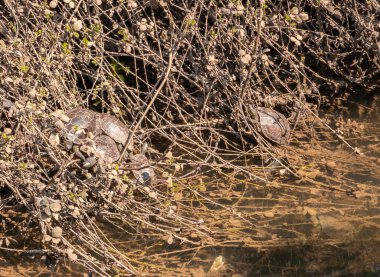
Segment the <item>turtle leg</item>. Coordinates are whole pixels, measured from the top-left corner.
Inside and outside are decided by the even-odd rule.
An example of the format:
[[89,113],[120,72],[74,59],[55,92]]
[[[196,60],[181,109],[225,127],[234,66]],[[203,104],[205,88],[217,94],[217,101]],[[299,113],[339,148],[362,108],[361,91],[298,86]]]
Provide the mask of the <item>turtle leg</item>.
[[80,150],[78,145],[74,145],[73,148],[75,155],[80,158],[83,162],[82,166],[86,169],[93,167],[96,163],[96,158],[92,156],[86,158],[82,153]]
[[87,158],[83,161],[83,168],[87,169],[93,167],[96,163],[97,162],[95,157],[91,156]]
[[83,161],[86,159],[82,153],[81,152],[78,145],[73,145],[73,148],[75,155]]

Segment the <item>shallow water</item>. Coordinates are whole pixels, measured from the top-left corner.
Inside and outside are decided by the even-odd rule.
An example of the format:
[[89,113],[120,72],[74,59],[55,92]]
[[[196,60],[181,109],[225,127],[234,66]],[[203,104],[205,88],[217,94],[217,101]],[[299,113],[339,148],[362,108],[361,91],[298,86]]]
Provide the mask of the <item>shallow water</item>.
[[[301,180],[293,178],[278,178],[282,186],[258,187],[244,183],[236,184],[229,195],[209,194],[218,203],[227,205],[232,204],[240,213],[257,222],[256,226],[246,225],[231,219],[231,225],[222,225],[218,228],[228,228],[237,227],[238,231],[231,231],[231,238],[219,246],[196,248],[192,251],[182,251],[178,245],[161,244],[161,248],[150,249],[149,255],[161,255],[167,262],[162,262],[164,266],[176,268],[175,276],[332,276],[380,276],[380,136],[380,97],[372,101],[358,102],[350,101],[339,110],[326,111],[321,117],[331,120],[343,133],[346,140],[353,148],[357,147],[364,155],[360,156],[336,138],[327,137],[314,144],[306,143],[301,139],[294,139],[289,154],[291,159],[301,155],[305,160],[293,160],[306,166],[294,169],[305,178]],[[46,261],[37,255],[26,255],[16,256],[3,250],[0,261],[0,276],[48,276],[54,274],[64,276],[82,276],[87,271],[77,265],[62,261],[52,270],[46,267]],[[134,246],[121,240],[123,236],[111,229],[108,235],[119,242],[119,247],[130,251],[140,246],[137,240]],[[204,218],[214,221],[225,219],[215,207],[215,214],[206,214]],[[316,136],[323,139],[323,133],[316,128]],[[359,125],[363,125],[360,133],[355,133],[355,128]],[[240,231],[242,235],[240,243],[236,238]],[[216,180],[211,180],[211,189]],[[182,269],[177,268],[181,260]]]

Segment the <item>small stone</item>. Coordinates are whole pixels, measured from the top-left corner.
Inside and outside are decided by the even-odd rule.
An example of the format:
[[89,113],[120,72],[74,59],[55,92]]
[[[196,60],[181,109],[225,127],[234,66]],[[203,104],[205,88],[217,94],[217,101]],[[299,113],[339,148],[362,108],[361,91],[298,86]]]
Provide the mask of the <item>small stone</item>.
[[102,0],[95,0],[95,4],[99,6],[100,5],[102,4]]
[[55,238],[60,238],[62,236],[63,232],[62,228],[58,226],[57,226],[53,228],[52,231],[52,237]]
[[51,241],[52,237],[49,235],[45,235],[43,239],[46,243],[47,242]]
[[71,1],[69,3],[69,7],[72,9],[76,8],[75,7],[75,3]]
[[301,41],[303,38],[301,35],[297,34],[296,37],[297,40]]

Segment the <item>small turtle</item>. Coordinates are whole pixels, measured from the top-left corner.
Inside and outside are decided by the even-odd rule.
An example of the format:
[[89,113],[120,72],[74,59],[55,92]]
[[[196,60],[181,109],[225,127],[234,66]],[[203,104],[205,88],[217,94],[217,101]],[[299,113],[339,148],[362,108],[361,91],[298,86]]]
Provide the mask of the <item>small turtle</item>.
[[154,183],[156,179],[154,170],[153,169],[149,161],[144,154],[137,154],[131,157],[130,156],[131,160],[132,172],[138,183],[144,185],[150,185]]
[[290,135],[290,128],[288,120],[286,119],[284,115],[272,109],[263,107],[259,107],[253,108],[255,107],[250,106],[250,111],[254,118],[256,122],[260,132],[268,139],[278,144],[282,145],[286,145],[289,143]]

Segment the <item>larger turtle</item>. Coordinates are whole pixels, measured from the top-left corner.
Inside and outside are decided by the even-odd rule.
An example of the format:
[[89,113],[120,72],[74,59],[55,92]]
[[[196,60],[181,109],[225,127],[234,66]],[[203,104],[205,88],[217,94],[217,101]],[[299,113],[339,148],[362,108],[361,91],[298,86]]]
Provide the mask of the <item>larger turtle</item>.
[[130,134],[128,127],[119,120],[110,115],[97,113],[87,109],[76,108],[65,113],[69,118],[69,122],[66,124],[65,129],[66,145],[69,150],[74,145],[74,151],[83,161],[83,166],[86,168],[93,166],[96,160],[93,156],[86,158],[83,155],[79,150],[78,145],[88,144],[89,142],[88,138],[91,132],[93,139],[94,154],[101,160],[111,163],[117,161],[120,157],[120,148],[117,144],[124,145],[127,141]]
[[289,143],[290,135],[290,128],[288,120],[286,119],[284,115],[272,109],[263,107],[256,107],[250,106],[250,112],[254,118],[257,127],[260,133],[265,137],[271,141],[281,145],[286,145]]

